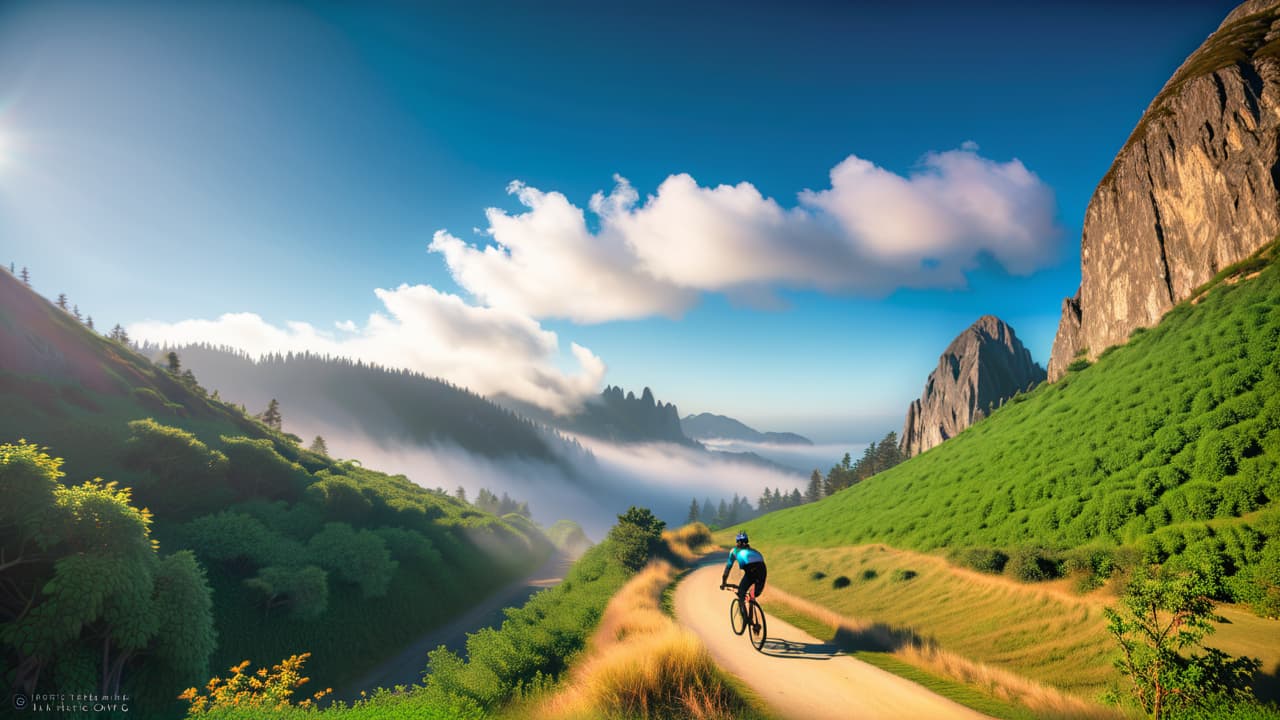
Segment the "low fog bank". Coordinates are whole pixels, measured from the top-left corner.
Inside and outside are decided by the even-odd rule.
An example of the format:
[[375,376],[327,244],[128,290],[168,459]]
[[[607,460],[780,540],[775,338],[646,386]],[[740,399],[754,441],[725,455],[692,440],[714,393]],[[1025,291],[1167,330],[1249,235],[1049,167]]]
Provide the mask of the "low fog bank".
[[801,472],[807,477],[815,468],[824,475],[848,453],[855,459],[859,458],[869,443],[852,441],[810,445],[765,443],[733,439],[704,439],[700,440],[710,451],[740,453],[749,452],[754,453],[766,459]]
[[481,487],[527,503],[535,521],[546,527],[560,519],[576,520],[595,542],[604,537],[619,515],[632,505],[647,506],[671,525],[683,524],[692,499],[731,499],[735,493],[748,498],[754,505],[766,487],[788,492],[797,488],[803,491],[807,478],[677,445],[664,443],[623,445],[586,437],[574,437],[586,452],[565,451],[565,467],[540,461],[478,457],[454,446],[419,446],[397,443],[389,444],[349,430],[295,421],[289,429],[308,441],[317,435],[323,436],[332,457],[354,459],[370,469],[407,476],[411,481],[425,488],[442,488],[451,493],[461,485],[473,501]]

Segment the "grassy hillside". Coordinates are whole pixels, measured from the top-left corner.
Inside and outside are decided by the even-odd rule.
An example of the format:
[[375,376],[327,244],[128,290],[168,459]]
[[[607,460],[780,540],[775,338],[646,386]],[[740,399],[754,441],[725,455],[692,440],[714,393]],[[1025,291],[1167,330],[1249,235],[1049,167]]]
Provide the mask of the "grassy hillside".
[[1223,272],[1192,299],[1174,308],[1157,328],[1136,331],[1126,346],[1108,349],[1093,366],[1079,360],[1065,378],[1014,398],[990,417],[934,449],[820,502],[774,513],[750,522],[752,535],[761,545],[830,546],[883,542],[909,549],[993,548],[964,554],[975,566],[1037,580],[1069,569],[1104,577],[1127,556],[1113,549],[1123,545],[1154,563],[1176,556],[1194,556],[1198,562],[1220,565],[1232,595],[1269,613],[1279,612],[1275,570],[1280,567],[1280,274],[1274,242],[1253,258]]
[[[309,650],[308,671],[316,685],[340,685],[544,557],[552,549],[544,536],[522,517],[495,517],[443,492],[424,489],[402,476],[391,476],[304,450],[292,438],[251,419],[232,406],[210,398],[201,385],[154,365],[126,345],[97,335],[5,273],[0,277],[0,445],[25,439],[64,459],[65,478],[41,481],[75,486],[96,476],[132,489],[132,495],[113,496],[113,485],[90,494],[109,499],[123,516],[145,518],[145,532],[159,544],[156,559],[138,559],[139,567],[172,568],[191,561],[191,592],[211,597],[216,649],[189,663],[188,676],[152,683],[139,701],[146,717],[165,717],[181,711],[177,692],[240,660],[273,661]],[[55,592],[67,557],[83,555],[70,540],[19,564],[0,565],[0,582],[7,590],[0,612],[0,664],[7,668],[44,667],[43,671],[0,676],[0,690],[91,692],[98,682],[64,687],[67,677],[106,677],[94,668],[105,653],[94,644],[103,626],[119,625],[125,601],[140,628],[151,627],[153,613],[135,592],[83,607],[84,623],[49,631],[50,643],[35,651],[12,632],[66,619]],[[0,521],[0,546],[6,558],[18,556],[49,536],[39,527]],[[0,488],[7,496],[36,482],[28,464],[0,462]],[[123,662],[123,687],[136,693],[157,662],[144,653]],[[110,527],[92,520],[91,506],[67,515],[48,492],[34,500],[88,528]],[[124,593],[129,587],[124,580],[103,584],[106,593]],[[37,467],[59,467],[53,460],[36,459]],[[30,451],[12,451],[6,457],[26,457]]]

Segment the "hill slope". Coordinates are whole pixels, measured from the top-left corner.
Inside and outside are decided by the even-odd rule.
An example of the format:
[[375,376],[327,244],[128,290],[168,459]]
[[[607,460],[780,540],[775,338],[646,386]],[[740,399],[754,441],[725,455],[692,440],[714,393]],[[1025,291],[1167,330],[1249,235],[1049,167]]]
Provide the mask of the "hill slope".
[[[227,405],[207,397],[202,387],[153,365],[127,345],[100,337],[2,271],[0,276],[0,446],[24,438],[66,459],[66,486],[97,476],[132,489],[132,504],[155,513],[149,529],[161,562],[187,557],[198,580],[190,591],[210,607],[217,646],[189,663],[223,668],[247,658],[270,663],[301,651],[314,653],[307,670],[321,688],[350,679],[425,630],[444,621],[551,552],[545,536],[521,516],[496,517],[444,493],[426,490],[403,476],[391,476],[312,453]],[[83,605],[83,624],[57,630],[58,645],[32,660],[31,643],[13,642],[8,628],[63,617],[49,607],[50,580],[68,557],[84,556],[84,547],[55,547],[19,566],[0,567],[0,578],[10,590],[0,609],[0,665],[15,668],[41,662],[42,672],[27,675],[26,692],[56,693],[60,677],[106,678],[112,674],[96,666],[103,655],[99,626],[120,617],[111,600]],[[155,660],[142,655],[117,668],[127,692],[143,699],[149,717],[177,716],[177,693],[208,678],[204,669],[160,681]],[[17,490],[31,483],[9,453],[0,453],[0,489]],[[11,523],[1,523],[0,546],[7,555],[30,544]],[[95,577],[93,583],[109,594],[128,584]],[[145,619],[148,605],[135,603],[127,608]],[[77,687],[103,693],[93,680]],[[0,677],[0,690],[9,693],[11,679]]]
[[1280,347],[1280,271],[1273,242],[1256,258],[1221,274],[1213,288],[1174,308],[1157,328],[1136,332],[1129,343],[1103,355],[1093,367],[1080,360],[1063,380],[1021,396],[946,443],[818,503],[774,513],[751,522],[752,536],[769,543],[826,546],[882,541],[914,549],[992,545],[1008,548],[1031,545],[1067,548],[1090,544],[1137,543],[1155,562],[1194,547],[1222,560],[1226,573],[1258,562],[1280,542]]
[[[406,371],[396,371],[341,359],[306,354],[270,355],[256,361],[238,351],[196,345],[174,348],[184,366],[192,370],[203,385],[218,390],[223,398],[242,404],[251,411],[261,411],[273,397],[281,403],[286,428],[324,426],[355,431],[374,438],[420,444],[453,443],[469,451],[489,457],[515,456],[551,461],[554,456],[545,436],[535,425],[475,394],[442,381]],[[148,348],[147,353],[159,356],[170,348]]]

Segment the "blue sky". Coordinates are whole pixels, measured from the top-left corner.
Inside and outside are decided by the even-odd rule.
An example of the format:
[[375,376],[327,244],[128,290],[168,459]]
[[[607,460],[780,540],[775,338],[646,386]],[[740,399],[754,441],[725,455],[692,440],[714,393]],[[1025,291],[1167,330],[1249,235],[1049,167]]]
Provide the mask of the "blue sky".
[[[185,332],[231,333],[215,321],[225,313],[254,313],[262,322],[236,325],[248,345],[292,321],[313,329],[287,342],[329,348],[346,338],[334,323],[355,321],[355,347],[475,386],[531,396],[581,393],[601,381],[636,389],[646,385],[687,412],[720,412],[767,430],[795,430],[826,440],[867,439],[897,427],[949,339],[985,312],[1010,321],[1040,363],[1046,363],[1062,300],[1079,285],[1079,227],[1090,194],[1147,104],[1171,73],[1232,8],[1230,3],[1015,3],[890,6],[740,3],[689,8],[682,3],[607,8],[598,3],[182,3],[15,3],[0,5],[0,244],[5,260],[31,267],[36,289],[49,296],[64,291],[103,328],[118,322],[160,333],[190,319],[210,321]],[[829,190],[831,170],[853,155],[886,177],[929,176],[930,153],[980,163],[979,173],[1022,166],[1050,193],[1053,227],[1028,219],[1035,259],[1011,274],[1012,255],[979,249],[954,261],[968,280],[902,288],[931,264],[842,282],[839,256],[820,266],[832,276],[811,283],[766,267],[728,290],[716,267],[686,268],[681,248],[659,247],[642,257],[667,269],[652,294],[677,282],[693,299],[674,309],[651,297],[616,317],[571,317],[608,300],[606,288],[557,304],[552,282],[504,298],[496,275],[460,283],[454,272],[508,271],[460,249],[456,260],[427,248],[442,229],[474,251],[493,241],[487,207],[515,217],[532,210],[506,189],[515,180],[583,210],[587,233],[608,234],[589,202],[624,176],[637,195],[632,214],[671,176],[687,172],[701,189],[745,183],[786,211],[798,207],[801,190]],[[494,381],[525,359],[527,382],[509,387]],[[766,237],[774,253],[799,244],[783,228]],[[596,374],[569,345],[576,342],[609,369]],[[368,320],[372,312],[396,318],[389,329]],[[808,208],[821,224],[841,216]],[[428,285],[438,294],[394,289]],[[565,290],[583,276],[564,272]],[[945,242],[976,243],[972,233]],[[649,223],[670,228],[669,214]]]

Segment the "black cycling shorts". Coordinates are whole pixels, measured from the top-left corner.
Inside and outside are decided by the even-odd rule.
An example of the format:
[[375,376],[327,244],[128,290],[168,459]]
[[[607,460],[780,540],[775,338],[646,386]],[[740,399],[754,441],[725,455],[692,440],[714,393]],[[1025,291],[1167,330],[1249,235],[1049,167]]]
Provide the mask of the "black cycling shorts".
[[767,572],[766,566],[764,562],[756,562],[745,565],[743,578],[739,581],[738,594],[739,598],[745,602],[745,597],[748,589],[754,584],[754,592],[757,599],[761,595],[766,582]]

